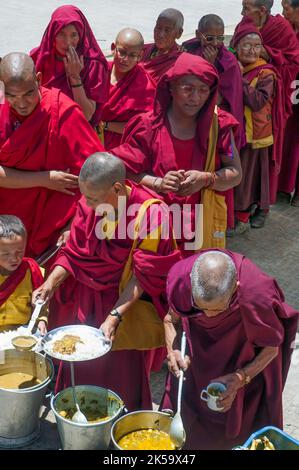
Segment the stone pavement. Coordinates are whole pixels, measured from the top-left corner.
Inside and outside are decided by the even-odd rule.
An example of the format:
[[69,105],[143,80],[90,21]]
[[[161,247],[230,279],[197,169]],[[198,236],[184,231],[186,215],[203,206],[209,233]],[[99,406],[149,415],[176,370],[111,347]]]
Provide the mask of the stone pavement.
[[[266,272],[276,278],[285,293],[286,299],[291,305],[299,309],[299,277],[298,273],[299,261],[299,209],[291,207],[284,198],[280,198],[277,203],[272,209],[270,215],[264,228],[259,230],[252,229],[249,233],[229,240],[228,247],[232,250],[242,253],[251,259]],[[299,439],[299,348],[299,336],[298,334],[297,349],[293,355],[292,363],[284,393],[284,430],[295,438]],[[49,406],[49,399],[42,411],[41,426],[41,438],[27,449],[58,449],[60,445],[54,418]],[[161,372],[152,374],[151,382],[154,402],[156,407],[162,396],[167,369],[165,365]]]

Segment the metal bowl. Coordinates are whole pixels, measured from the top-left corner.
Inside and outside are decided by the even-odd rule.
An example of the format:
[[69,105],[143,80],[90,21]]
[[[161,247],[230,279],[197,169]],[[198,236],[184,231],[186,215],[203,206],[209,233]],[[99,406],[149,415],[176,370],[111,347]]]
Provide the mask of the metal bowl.
[[[35,347],[38,341],[38,339],[32,335],[27,335],[29,336],[23,335],[22,335],[14,337],[11,341],[11,342],[15,349],[22,351],[29,351]],[[24,341],[22,345],[20,341]]]
[[[88,360],[92,360],[100,357],[108,353],[112,346],[112,342],[105,337],[102,331],[96,328],[84,325],[69,325],[63,327],[57,328],[47,333],[44,337],[41,342],[41,348],[45,351],[47,355],[60,360],[71,362],[80,362]],[[98,341],[99,348],[96,354],[93,354],[88,357],[84,357],[84,359],[76,359],[66,354],[61,354],[53,352],[51,346],[54,339],[58,332],[62,332],[66,334],[80,336],[80,333],[84,335],[88,334],[96,338]]]

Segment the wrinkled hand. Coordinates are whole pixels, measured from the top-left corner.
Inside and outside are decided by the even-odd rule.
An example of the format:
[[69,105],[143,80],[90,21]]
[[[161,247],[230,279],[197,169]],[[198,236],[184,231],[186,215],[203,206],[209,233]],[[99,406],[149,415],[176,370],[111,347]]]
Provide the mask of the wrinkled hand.
[[106,338],[112,341],[115,339],[115,336],[117,328],[118,327],[120,322],[118,318],[110,315],[108,315],[106,319],[102,325],[101,324],[100,328],[103,332]]
[[210,45],[204,47],[203,55],[204,57],[209,63],[214,64],[218,55],[219,50],[216,48]]
[[42,336],[45,336],[47,333],[47,326],[45,321],[41,320],[41,322],[40,320],[37,326],[37,328]]
[[63,231],[57,241],[56,245],[58,246],[62,246],[66,244],[70,237],[70,230],[65,230],[64,233]]
[[186,172],[185,173],[185,179],[182,183],[181,181],[180,187],[178,193],[179,196],[189,196],[195,193],[200,191],[205,185],[206,181],[205,173],[197,170],[191,170]]
[[184,181],[185,177],[185,172],[184,170],[181,170],[177,171],[170,171],[163,177],[159,190],[159,192],[165,193],[172,192],[176,192],[179,190],[181,182]]
[[217,407],[223,407],[223,410],[218,410],[223,413],[224,413],[230,410],[231,407],[239,389],[243,387],[238,377],[234,374],[229,374],[224,376],[218,377],[212,380],[211,382],[220,382],[227,386],[227,390],[219,395],[217,402]]
[[37,300],[41,300],[45,302],[49,301],[53,295],[55,290],[51,284],[47,281],[45,281],[42,285],[32,292],[32,303],[35,307]]
[[75,195],[75,191],[78,187],[78,176],[70,174],[70,170],[65,171],[67,172],[51,170],[49,173],[49,178],[46,187],[49,189],[73,196]]
[[178,378],[180,377],[180,370],[186,371],[188,368],[190,364],[190,360],[189,356],[185,355],[184,362],[182,359],[180,350],[174,350],[167,354],[168,367],[169,371]]
[[64,64],[67,77],[71,80],[71,85],[73,80],[77,82],[81,80],[80,75],[80,74],[84,67],[84,60],[82,55],[79,59],[79,57],[74,47],[70,46],[68,51],[63,59]]

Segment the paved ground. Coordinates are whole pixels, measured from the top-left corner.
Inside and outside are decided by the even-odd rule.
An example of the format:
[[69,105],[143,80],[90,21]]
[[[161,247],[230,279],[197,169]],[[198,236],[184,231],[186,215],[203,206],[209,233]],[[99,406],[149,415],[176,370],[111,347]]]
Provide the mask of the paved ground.
[[[299,260],[299,209],[292,207],[282,198],[272,210],[266,225],[263,230],[251,230],[248,234],[229,240],[229,249],[243,253],[254,261],[266,272],[276,278],[284,291],[288,302],[299,310],[299,294],[298,290],[299,278],[298,272]],[[298,393],[299,377],[299,336],[298,334],[297,349],[294,354],[288,379],[284,394],[284,430],[299,440],[299,397]],[[41,425],[41,439],[27,449],[59,449],[59,441],[54,418],[47,402],[42,412]],[[153,374],[152,379],[153,400],[155,404],[159,403],[163,390],[166,372],[166,367],[159,373]]]

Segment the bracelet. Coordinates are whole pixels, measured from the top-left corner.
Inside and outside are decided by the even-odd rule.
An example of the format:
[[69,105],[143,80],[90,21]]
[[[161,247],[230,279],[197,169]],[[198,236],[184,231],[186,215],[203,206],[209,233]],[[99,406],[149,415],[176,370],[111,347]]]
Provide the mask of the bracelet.
[[44,321],[47,325],[48,323],[48,317],[44,316],[40,316],[39,318],[38,316],[37,322],[42,321]]
[[205,181],[204,188],[208,188],[211,183],[212,177],[212,173],[208,172],[206,172],[204,176],[205,176]]
[[156,177],[153,183],[153,187],[154,191],[156,191],[158,193],[160,189],[161,188],[156,188],[156,183],[158,179],[162,179],[160,177]]
[[114,309],[108,314],[114,317],[117,317],[120,323],[122,320],[122,316],[117,309]]
[[211,179],[209,184],[207,184],[209,185],[205,187],[208,189],[214,189],[214,186],[217,174],[214,172],[209,173],[211,174]]
[[83,83],[81,82],[79,83],[74,85],[70,84],[71,89],[72,88],[75,88],[83,86]]
[[244,369],[238,369],[235,373],[239,379],[240,381],[244,382],[244,385],[246,385],[250,383],[251,381],[251,379],[249,375],[247,375]]

